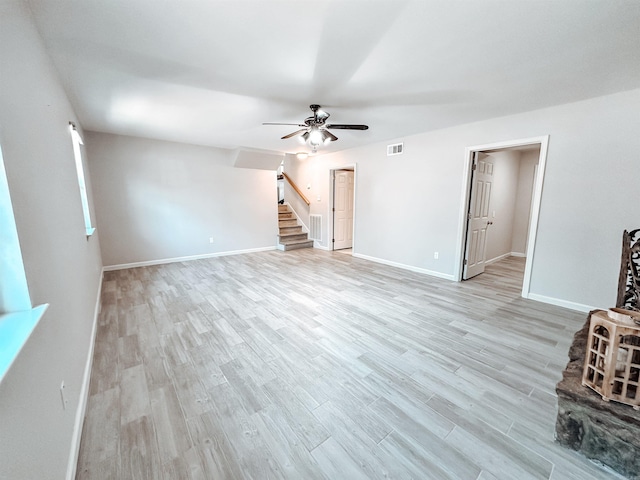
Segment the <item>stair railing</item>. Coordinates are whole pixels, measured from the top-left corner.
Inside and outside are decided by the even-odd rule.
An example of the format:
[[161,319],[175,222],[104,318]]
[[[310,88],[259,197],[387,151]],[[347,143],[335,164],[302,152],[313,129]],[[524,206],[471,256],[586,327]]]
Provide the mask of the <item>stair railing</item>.
[[286,179],[291,186],[301,198],[309,207],[310,202],[307,198],[291,178],[284,172],[282,172],[283,177]]

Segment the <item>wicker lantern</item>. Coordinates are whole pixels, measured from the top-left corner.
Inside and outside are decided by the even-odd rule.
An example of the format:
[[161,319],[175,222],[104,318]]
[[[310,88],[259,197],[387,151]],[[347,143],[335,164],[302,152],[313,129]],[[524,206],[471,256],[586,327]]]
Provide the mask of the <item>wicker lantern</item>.
[[603,311],[594,312],[591,318],[582,384],[591,388],[601,395],[603,400],[607,401],[612,400],[632,406],[635,410],[640,410],[640,325],[635,322],[640,320],[640,313],[621,309],[611,309],[607,312]]

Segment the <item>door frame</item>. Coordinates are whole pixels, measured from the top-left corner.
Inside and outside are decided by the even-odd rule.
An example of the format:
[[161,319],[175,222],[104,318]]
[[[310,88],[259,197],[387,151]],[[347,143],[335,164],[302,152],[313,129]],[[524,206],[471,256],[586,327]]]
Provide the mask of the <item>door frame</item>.
[[549,135],[466,147],[465,154],[459,224],[457,240],[458,248],[456,260],[454,277],[456,281],[462,281],[468,223],[468,212],[472,183],[472,168],[474,153],[489,150],[495,150],[539,144],[540,148],[537,173],[533,190],[530,219],[527,239],[526,259],[522,290],[522,297],[529,298],[532,267],[534,260],[536,239],[546,164],[549,141]]
[[356,209],[357,187],[357,164],[349,164],[338,167],[333,167],[329,169],[329,197],[330,199],[328,203],[328,225],[327,232],[328,236],[327,241],[329,250],[334,252],[334,242],[332,241],[334,237],[334,218],[335,198],[335,185],[334,172],[342,170],[353,170],[354,174],[353,212],[353,230],[352,234],[353,242],[352,251],[355,251],[356,239],[355,230],[356,232]]

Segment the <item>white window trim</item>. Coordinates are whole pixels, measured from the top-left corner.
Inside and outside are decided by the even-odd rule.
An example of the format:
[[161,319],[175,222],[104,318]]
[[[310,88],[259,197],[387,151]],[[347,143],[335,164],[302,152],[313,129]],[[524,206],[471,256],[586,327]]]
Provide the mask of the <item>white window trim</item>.
[[76,128],[75,124],[69,121],[69,126],[71,134],[73,146],[74,155],[79,187],[85,226],[86,236],[89,237],[96,231],[92,224],[87,192],[86,187],[86,182],[80,146],[85,144],[84,143]]

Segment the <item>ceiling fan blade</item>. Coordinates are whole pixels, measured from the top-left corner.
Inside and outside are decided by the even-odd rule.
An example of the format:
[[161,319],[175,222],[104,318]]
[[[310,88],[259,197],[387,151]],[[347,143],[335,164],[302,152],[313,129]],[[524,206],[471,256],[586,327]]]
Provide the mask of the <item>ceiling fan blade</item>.
[[330,141],[334,141],[338,140],[338,137],[337,137],[333,134],[330,132],[326,130],[324,130],[325,135],[327,135],[329,137]]
[[304,127],[307,125],[302,124],[284,123],[280,123],[264,122],[266,123],[262,123],[262,125],[277,125],[294,126]]
[[305,128],[281,137],[281,139],[286,139],[302,134],[308,130]]
[[331,125],[326,125],[325,128],[339,129],[360,130],[366,130],[369,128],[367,125],[355,124],[329,124]]

